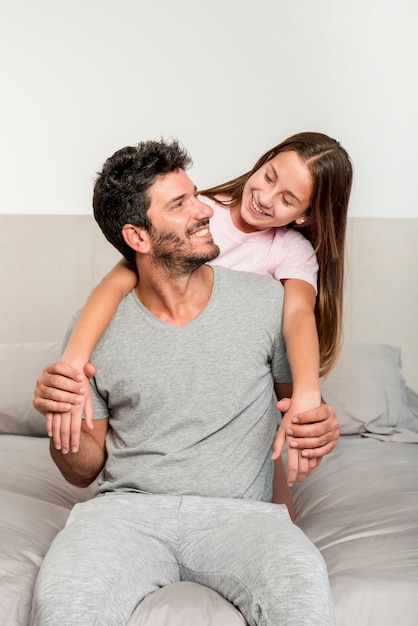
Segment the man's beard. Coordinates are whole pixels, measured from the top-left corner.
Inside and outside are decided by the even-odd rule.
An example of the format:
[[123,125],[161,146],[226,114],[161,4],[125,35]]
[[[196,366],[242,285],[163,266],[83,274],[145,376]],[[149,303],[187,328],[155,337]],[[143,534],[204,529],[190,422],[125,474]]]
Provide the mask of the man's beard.
[[173,232],[167,231],[159,231],[155,228],[151,228],[150,233],[153,245],[153,249],[152,256],[154,264],[164,270],[170,276],[174,277],[188,274],[192,272],[202,265],[214,259],[219,255],[220,251],[219,247],[213,242],[207,245],[206,249],[199,252],[190,250],[188,242],[190,239],[190,234],[198,228],[207,224],[208,220],[203,220],[194,225],[193,229],[189,229],[186,233],[186,238],[182,238]]

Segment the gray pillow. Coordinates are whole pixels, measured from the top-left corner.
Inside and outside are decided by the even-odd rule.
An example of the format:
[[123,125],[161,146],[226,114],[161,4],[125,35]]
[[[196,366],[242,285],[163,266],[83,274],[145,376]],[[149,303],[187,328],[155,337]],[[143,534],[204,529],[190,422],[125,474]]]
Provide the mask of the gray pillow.
[[36,436],[46,436],[45,423],[45,418],[34,408],[32,403],[36,380],[46,365],[58,360],[61,353],[61,342],[0,343],[0,434],[10,434]]
[[343,345],[337,364],[328,376],[321,382],[321,390],[325,401],[334,407],[340,426],[340,432],[344,435],[358,434],[373,435],[383,439],[389,438],[399,441],[418,441],[418,420],[408,405],[406,385],[401,370],[401,350],[393,345],[351,342]]

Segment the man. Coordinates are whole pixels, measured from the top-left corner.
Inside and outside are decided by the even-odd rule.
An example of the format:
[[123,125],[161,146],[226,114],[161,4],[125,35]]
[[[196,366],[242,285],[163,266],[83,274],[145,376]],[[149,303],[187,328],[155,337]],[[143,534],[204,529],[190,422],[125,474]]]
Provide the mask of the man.
[[[35,588],[32,625],[126,624],[138,601],[157,588],[180,580],[192,580],[213,588],[237,606],[249,624],[300,626],[307,624],[334,624],[326,567],[318,551],[291,521],[284,505],[271,504],[272,465],[271,450],[277,427],[273,390],[279,398],[289,394],[289,372],[281,330],[282,286],[270,277],[238,272],[206,264],[220,253],[208,229],[212,209],[198,200],[195,187],[185,172],[190,159],[177,143],[160,141],[124,148],[107,160],[95,184],[93,202],[95,217],[106,237],[128,260],[136,262],[139,278],[137,286],[122,302],[91,356],[98,368],[92,385],[95,422],[93,431],[83,425],[78,452],[65,454],[51,446],[51,454],[66,480],[83,487],[99,476],[98,496],[75,507],[64,530],[56,537],[42,565]],[[279,431],[281,439],[288,426],[284,419]]]

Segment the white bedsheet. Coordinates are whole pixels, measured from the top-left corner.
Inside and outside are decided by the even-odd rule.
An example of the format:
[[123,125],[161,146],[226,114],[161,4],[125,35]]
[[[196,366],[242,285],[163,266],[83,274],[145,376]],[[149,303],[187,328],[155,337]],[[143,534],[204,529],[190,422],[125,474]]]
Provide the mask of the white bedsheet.
[[304,483],[294,488],[295,505],[298,516],[298,524],[322,552],[327,564],[336,611],[337,626],[418,626],[418,446],[414,444],[385,442],[358,436],[345,436],[340,438],[337,448],[322,463]]

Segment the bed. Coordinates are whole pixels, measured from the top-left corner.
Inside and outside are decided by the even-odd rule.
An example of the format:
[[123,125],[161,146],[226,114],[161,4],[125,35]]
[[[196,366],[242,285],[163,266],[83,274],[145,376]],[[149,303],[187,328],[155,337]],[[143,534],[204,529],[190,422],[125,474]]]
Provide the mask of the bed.
[[[346,343],[334,371],[322,384],[323,395],[335,408],[340,421],[341,437],[336,448],[304,482],[293,489],[298,524],[322,552],[328,567],[338,626],[417,626],[418,608],[418,395],[406,386],[401,369],[401,350],[390,345],[367,343]],[[61,348],[58,342],[0,343],[0,472],[1,477],[0,540],[0,623],[4,626],[27,626],[34,582],[43,557],[54,536],[63,526],[74,503],[94,496],[95,484],[83,490],[66,483],[50,459],[43,418],[32,408],[32,396],[36,378],[44,365],[57,359]],[[241,626],[245,623],[240,613],[215,592],[195,584],[183,582],[157,591],[138,604],[128,626]]]

